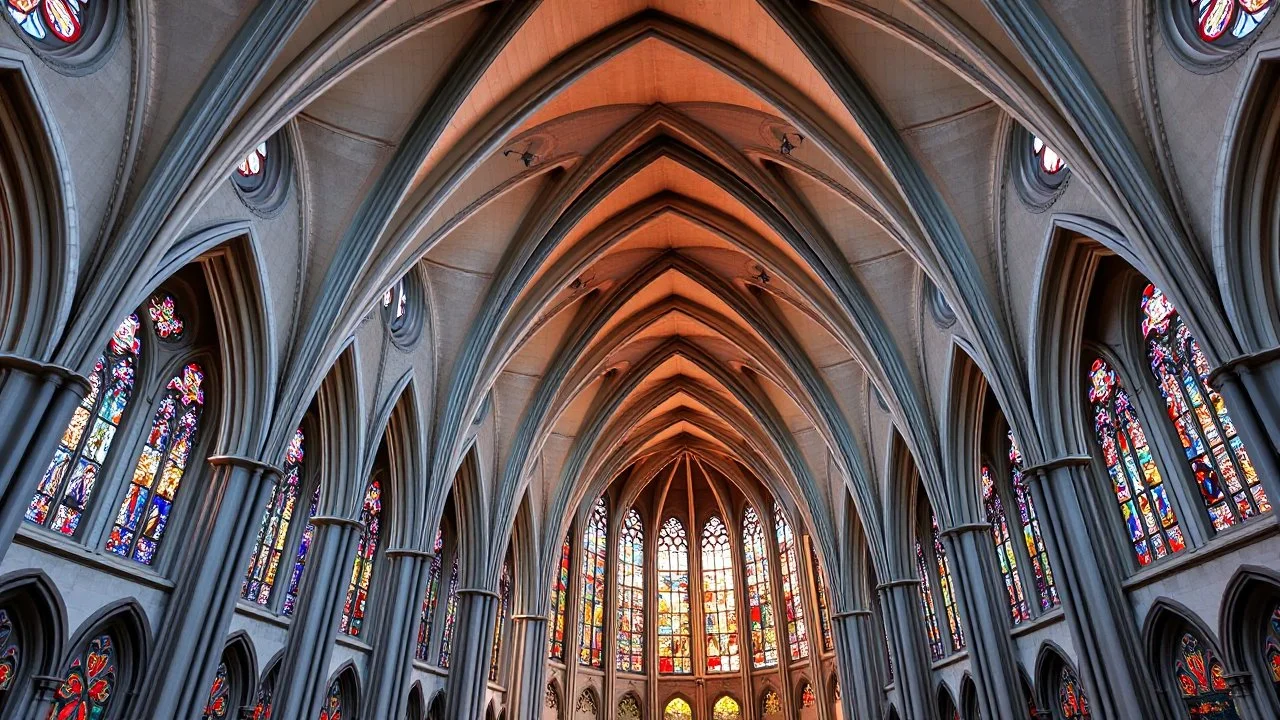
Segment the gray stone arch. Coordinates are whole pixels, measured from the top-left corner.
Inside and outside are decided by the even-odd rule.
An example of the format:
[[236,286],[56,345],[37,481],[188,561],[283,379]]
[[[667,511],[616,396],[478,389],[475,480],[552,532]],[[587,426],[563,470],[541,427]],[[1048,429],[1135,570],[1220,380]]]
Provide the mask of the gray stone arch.
[[[1229,659],[1222,651],[1216,635],[1194,611],[1174,599],[1162,596],[1153,602],[1143,623],[1142,635],[1147,657],[1153,672],[1155,683],[1164,691],[1158,693],[1170,717],[1187,717],[1178,685],[1173,673],[1173,666],[1180,640],[1184,635],[1189,634],[1197,640],[1206,657],[1211,653],[1223,666],[1224,673],[1229,674],[1239,669],[1229,665]],[[1228,690],[1224,689],[1220,692],[1224,699],[1228,698]],[[1232,700],[1238,711],[1238,701]],[[1211,667],[1206,666],[1206,672],[1211,672]]]
[[1078,671],[1061,647],[1051,641],[1045,641],[1041,645],[1036,657],[1035,678],[1034,686],[1037,693],[1035,699],[1038,709],[1045,710],[1052,708],[1051,712],[1054,719],[1061,716],[1056,710],[1059,706],[1059,693],[1062,675],[1065,670],[1075,677],[1087,702],[1090,690],[1085,684]]
[[360,694],[361,690],[360,678],[354,661],[349,660],[341,665],[338,670],[331,675],[329,682],[324,685],[324,694],[321,707],[328,697],[331,686],[336,684],[341,694],[344,715],[357,713],[361,702]]
[[434,695],[428,708],[426,716],[427,720],[444,720],[445,704],[446,706],[445,696],[445,692],[441,690]]
[[982,720],[981,711],[978,702],[976,687],[972,675],[966,672],[962,678],[960,685],[959,713],[963,720]]
[[33,677],[56,675],[63,655],[66,636],[66,609],[62,598],[52,580],[40,568],[12,572],[0,577],[0,608],[8,614],[19,649],[19,661],[11,688],[0,700],[0,717],[21,717],[24,708],[34,700],[35,690]]
[[252,707],[254,694],[258,685],[256,652],[250,634],[245,631],[238,631],[230,636],[225,644],[221,660],[227,666],[227,679],[230,689],[227,696],[229,702],[227,717],[233,717],[239,708]]
[[426,720],[426,709],[421,682],[414,683],[410,690],[407,706],[406,720]]
[[1253,674],[1253,695],[1261,712],[1270,711],[1280,718],[1280,689],[1272,680],[1270,667],[1264,658],[1263,635],[1267,624],[1273,622],[1273,614],[1280,609],[1280,574],[1273,569],[1255,565],[1245,565],[1238,568],[1226,588],[1223,599],[1219,627],[1225,661],[1234,669]]
[[938,715],[941,720],[954,720],[959,717],[959,710],[952,693],[950,689],[945,682],[939,682],[935,694],[935,705]]
[[146,679],[146,671],[153,640],[145,612],[135,599],[127,598],[102,607],[82,623],[80,627],[69,640],[55,676],[65,678],[71,663],[92,639],[104,634],[110,636],[116,650],[117,664],[116,682],[106,717],[112,720],[121,720],[132,717]]

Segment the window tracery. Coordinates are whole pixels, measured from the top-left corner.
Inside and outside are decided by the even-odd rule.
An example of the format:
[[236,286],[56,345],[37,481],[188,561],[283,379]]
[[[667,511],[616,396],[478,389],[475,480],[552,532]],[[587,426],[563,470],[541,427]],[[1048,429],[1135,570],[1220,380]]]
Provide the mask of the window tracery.
[[681,698],[677,697],[670,700],[664,708],[663,720],[692,720],[692,710],[688,702]]
[[765,529],[756,510],[748,504],[743,515],[743,527],[745,567],[750,624],[752,661],[755,668],[775,666],[778,660],[776,620],[772,607],[773,597]]
[[627,694],[619,701],[617,713],[617,720],[640,720],[641,716],[639,703],[634,695]]
[[618,550],[618,615],[616,668],[621,671],[644,672],[645,603],[644,598],[644,531],[639,513],[633,507],[625,514],[619,535]]
[[1041,172],[1051,176],[1056,175],[1065,169],[1065,162],[1061,156],[1038,136],[1033,134],[1032,150]]
[[689,673],[692,669],[692,659],[688,573],[688,542],[684,526],[677,518],[669,517],[662,525],[657,544],[658,614],[658,649],[659,673]]
[[215,677],[210,689],[208,698],[202,716],[203,720],[212,720],[227,718],[231,703],[230,696],[230,684],[228,676],[228,669],[225,662],[220,662],[215,672]]
[[553,623],[551,629],[551,642],[550,657],[563,661],[565,657],[564,647],[570,565],[571,541],[567,533],[562,546],[555,583],[552,590]]
[[1047,552],[1042,536],[1033,497],[1022,469],[1022,455],[1011,430],[1007,436],[1010,444],[1009,453],[1013,490],[1018,509],[1024,540],[1032,568],[1037,594],[1042,611],[1056,607],[1060,602]]
[[300,491],[300,476],[304,453],[304,438],[302,429],[298,427],[286,449],[281,477],[274,485],[261,521],[255,545],[241,591],[242,598],[264,606],[269,604],[280,562],[283,556],[293,515]]
[[363,626],[373,570],[380,538],[382,501],[382,489],[378,477],[368,483],[363,503],[361,520],[363,529],[358,543],[356,556],[354,560],[340,624],[341,631],[355,637],[360,635]]
[[1059,675],[1058,688],[1059,708],[1062,714],[1063,720],[1088,720],[1090,716],[1087,698],[1080,685],[1078,678],[1070,668],[1064,666]]
[[0,609],[0,704],[9,695],[14,686],[19,672],[22,655],[19,637],[15,634],[13,621],[7,609]]
[[1273,0],[1188,0],[1194,10],[1196,29],[1201,39],[1208,43],[1217,43],[1245,38],[1259,28],[1272,8]]
[[65,720],[71,718],[105,718],[113,703],[117,679],[117,657],[114,642],[110,635],[102,634],[92,638],[72,661],[65,678],[54,694],[53,705],[48,716],[53,720]]
[[1270,615],[1265,627],[1263,645],[1263,655],[1264,667],[1268,669],[1271,682],[1276,693],[1280,698],[1280,604],[1277,604]]
[[[86,4],[90,0],[8,0],[7,6],[10,16],[23,32],[34,40],[41,41],[56,42],[65,45],[71,45],[80,41],[84,34]],[[94,0],[98,2],[106,2],[110,0]]]
[[455,553],[452,564],[445,610],[442,634],[442,639],[438,666],[446,670],[449,666],[451,651],[451,646],[454,633],[457,609],[457,593],[459,585],[459,556]]
[[981,486],[987,521],[991,528],[999,568],[1004,581],[1007,599],[1011,612],[1012,622],[1015,626],[1031,617],[1025,600],[1005,511],[993,479],[991,468],[985,464],[981,468]]
[[781,698],[774,689],[770,688],[764,691],[761,700],[761,715],[766,716],[780,714],[782,711]]
[[931,514],[931,528],[934,552],[941,594],[950,632],[952,650],[958,651],[964,648],[966,644],[955,595],[954,585],[948,559],[940,538],[940,534],[935,515]]
[[832,652],[834,648],[830,614],[827,595],[827,589],[824,575],[815,550],[810,544],[809,551],[811,572],[814,578],[815,590],[819,614],[819,621],[822,640],[822,648],[824,652]]
[[810,682],[806,681],[801,685],[800,696],[801,708],[812,708],[816,703],[816,695],[813,687]]
[[310,520],[317,512],[321,489],[318,485],[314,491],[308,510],[306,523],[298,545],[293,566],[282,609],[282,613],[287,616],[292,614],[296,606],[302,577],[311,545],[314,539],[315,531],[315,526]]
[[278,663],[267,672],[255,692],[254,703],[250,712],[249,720],[270,720],[274,690],[279,668]]
[[428,658],[428,654],[433,622],[438,600],[443,560],[442,556],[444,543],[443,530],[438,530],[433,545],[433,555],[428,571],[427,585],[422,605],[419,631],[416,650],[416,658],[425,662]]
[[582,718],[596,718],[598,714],[598,704],[594,692],[589,688],[583,690],[580,694],[575,705],[575,716]]
[[727,528],[718,516],[712,516],[704,526],[702,537],[702,583],[707,672],[730,672],[739,670],[740,662],[733,560]]
[[344,712],[345,699],[342,691],[340,679],[336,679],[329,685],[326,695],[318,720],[343,720]]
[[713,720],[740,720],[741,714],[740,704],[730,696],[726,695],[719,698],[715,703],[713,707]]
[[788,647],[792,661],[809,657],[809,641],[804,617],[796,542],[791,526],[784,517],[780,506],[775,503],[774,510],[775,528],[777,536],[784,605],[787,615]]
[[922,617],[926,631],[927,640],[930,650],[931,658],[936,661],[942,659],[945,655],[932,592],[932,588],[928,566],[920,540],[916,537],[915,544],[915,551],[917,563],[917,570],[920,582],[920,596]]
[[1179,640],[1177,654],[1173,663],[1175,680],[1188,713],[1193,720],[1238,720],[1239,716],[1229,693],[1223,666],[1211,649],[1203,647],[1197,638],[1190,633],[1184,633]]
[[582,572],[583,582],[580,594],[579,637],[579,663],[593,667],[602,667],[604,613],[606,601],[607,543],[608,523],[607,508],[604,498],[600,497],[594,503],[583,533]]

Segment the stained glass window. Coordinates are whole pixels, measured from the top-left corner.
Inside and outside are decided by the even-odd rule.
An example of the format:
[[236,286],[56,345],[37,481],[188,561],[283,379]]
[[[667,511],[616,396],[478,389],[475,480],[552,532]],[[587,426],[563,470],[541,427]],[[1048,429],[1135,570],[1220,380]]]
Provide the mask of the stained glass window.
[[511,593],[511,579],[509,563],[504,563],[499,580],[499,602],[495,624],[494,639],[491,651],[491,659],[489,671],[489,680],[497,682],[498,674],[501,649],[505,624],[510,611]]
[[251,557],[241,594],[244,599],[268,606],[287,538],[290,524],[299,495],[300,472],[304,454],[302,429],[298,428],[286,449],[282,474],[272,489],[268,504],[261,520],[254,551]]
[[106,717],[112,703],[117,671],[117,658],[112,637],[104,634],[93,638],[72,661],[65,679],[55,693],[52,707],[48,716],[49,720],[62,720],[86,718],[94,720]]
[[822,637],[822,649],[826,652],[831,652],[834,648],[830,616],[825,578],[816,553],[810,544],[809,551],[811,563],[811,570],[814,579],[816,596],[818,605],[820,629]]
[[780,506],[775,504],[774,511],[775,527],[778,544],[784,606],[787,616],[786,623],[790,656],[793,661],[809,657],[809,641],[804,617],[796,542],[791,526],[784,517]]
[[765,716],[779,714],[783,711],[780,697],[774,689],[770,688],[764,691],[761,698],[761,715]]
[[270,720],[275,685],[279,667],[278,663],[268,671],[255,693],[254,704],[249,717],[250,720]]
[[1238,720],[1239,716],[1229,692],[1222,664],[1211,650],[1202,646],[1195,636],[1185,632],[1179,642],[1178,656],[1174,660],[1174,676],[1184,703],[1192,720]]
[[922,545],[918,537],[915,541],[915,551],[917,562],[917,570],[920,581],[920,595],[922,613],[932,660],[941,660],[945,654],[935,608],[928,563],[925,557]]
[[743,516],[743,527],[746,582],[749,614],[753,668],[775,666],[778,661],[776,621],[772,607],[773,601],[770,567],[766,540],[768,536],[758,514],[753,507],[747,506]]
[[216,670],[215,675],[203,713],[203,720],[209,720],[227,718],[231,706],[230,691],[230,686],[227,667],[225,662],[220,662]]
[[1038,597],[1041,609],[1046,610],[1057,606],[1060,602],[1047,552],[1041,533],[1035,506],[1028,482],[1022,471],[1022,455],[1011,430],[1008,435],[1010,443],[1009,457],[1014,495],[1017,502],[1023,537],[1031,563]]
[[618,670],[630,672],[644,672],[644,640],[646,623],[644,617],[644,535],[641,517],[634,508],[628,511],[624,517],[619,535],[618,548],[618,614],[616,666]]
[[130,315],[117,327],[103,355],[99,357],[89,377],[90,390],[75,411],[40,482],[25,515],[27,521],[48,527],[69,537],[75,533],[134,389],[136,366],[141,349],[140,324],[137,315]]
[[359,637],[365,619],[368,597],[380,536],[380,527],[382,503],[382,492],[379,480],[375,478],[368,483],[363,504],[361,521],[364,528],[358,543],[356,556],[353,565],[340,626],[342,631],[354,637]]
[[1030,617],[1017,567],[1015,552],[1004,508],[999,494],[995,486],[993,475],[990,466],[983,464],[980,471],[982,494],[987,520],[991,527],[999,568],[1003,577],[1007,598],[1011,611],[1013,625],[1017,625]]
[[580,598],[579,637],[579,663],[595,667],[601,667],[603,646],[603,624],[606,601],[607,539],[608,522],[607,509],[603,496],[595,501],[583,532],[582,561],[582,584]]
[[740,664],[733,559],[726,527],[720,517],[712,516],[704,526],[701,541],[703,607],[705,623],[706,660],[708,672],[725,672],[738,671]]
[[8,611],[0,608],[0,704],[7,697],[14,686],[19,670],[21,655],[18,636],[15,634],[13,622]]
[[330,685],[326,693],[326,696],[319,716],[319,720],[343,720],[344,716],[344,699],[339,678],[335,679]]
[[1186,547],[1181,530],[1145,437],[1145,432],[1128,395],[1115,372],[1105,360],[1097,357],[1090,368],[1088,397],[1092,405],[1096,435],[1139,564],[1144,565]]
[[85,6],[89,0],[8,0],[7,6],[10,15],[23,31],[33,39],[69,45],[79,41],[84,34]]
[[443,561],[442,557],[444,541],[443,530],[438,530],[433,546],[433,556],[429,567],[425,594],[422,604],[420,625],[416,649],[416,658],[423,661],[427,660],[435,611],[438,603],[439,587]]
[[175,298],[170,294],[163,291],[152,296],[148,303],[148,314],[157,336],[163,340],[176,341],[181,339],[184,329],[184,319],[177,310]]
[[260,175],[265,168],[267,155],[267,142],[263,141],[245,155],[237,166],[236,171],[241,178],[250,178]]
[[1039,137],[1033,135],[1032,144],[1032,151],[1042,173],[1052,176],[1060,173],[1065,167],[1065,162],[1062,157]]
[[282,609],[283,615],[291,615],[296,607],[302,577],[311,545],[314,539],[315,527],[311,519],[316,514],[320,497],[320,487],[316,486],[314,493],[308,509],[307,520],[295,556],[295,560]]
[[1150,284],[1144,290],[1141,303],[1143,314],[1141,329],[1147,348],[1151,368],[1165,400],[1168,413],[1183,446],[1214,528],[1220,531],[1258,514],[1269,512],[1271,506],[1221,396],[1208,385],[1209,363],[1190,331],[1162,291]]
[[189,463],[195,446],[204,399],[202,385],[205,373],[197,363],[188,363],[180,374],[170,380],[154,416],[151,429],[140,455],[125,497],[106,545],[108,551],[144,564],[152,563],[168,521],[174,500]]
[[816,703],[816,697],[814,689],[811,683],[805,681],[801,688],[800,694],[801,708],[808,708],[813,707]]
[[551,642],[550,655],[553,659],[564,660],[565,632],[569,583],[571,544],[570,536],[566,534],[562,547],[555,580],[552,590],[552,597],[553,621],[551,629]]
[[1211,43],[1234,40],[1248,36],[1258,28],[1271,10],[1273,0],[1189,0],[1194,12],[1197,32],[1204,41]]
[[1263,654],[1264,666],[1269,669],[1270,678],[1277,695],[1280,696],[1280,604],[1277,603],[1265,626],[1263,645]]
[[688,542],[684,526],[678,519],[671,517],[663,522],[657,542],[658,650],[659,673],[688,673],[692,671],[692,655],[688,573]]
[[[407,296],[404,286],[404,280],[402,279],[384,292],[381,305],[391,313],[391,319],[396,320],[403,318],[406,312],[407,300]],[[390,311],[394,305],[394,312]]]
[[665,707],[663,714],[663,720],[692,720],[692,709],[688,702],[681,698],[677,697],[670,700]]
[[455,554],[452,564],[448,592],[446,599],[444,622],[443,626],[441,647],[438,665],[446,670],[449,666],[452,640],[455,626],[457,607],[457,593],[459,582],[459,557]]
[[617,720],[640,720],[641,716],[639,702],[634,695],[628,694],[619,701],[617,712]]
[[1060,673],[1058,687],[1059,706],[1064,720],[1087,720],[1090,716],[1087,698],[1080,685],[1078,678],[1071,669],[1064,666]]
[[939,580],[939,584],[950,631],[952,648],[957,651],[965,647],[965,640],[960,620],[953,581],[948,559],[940,538],[939,528],[935,516],[931,515],[931,523],[932,537]]
[[722,696],[717,700],[713,706],[713,720],[739,720],[741,716],[741,712],[740,707],[736,700],[728,696]]

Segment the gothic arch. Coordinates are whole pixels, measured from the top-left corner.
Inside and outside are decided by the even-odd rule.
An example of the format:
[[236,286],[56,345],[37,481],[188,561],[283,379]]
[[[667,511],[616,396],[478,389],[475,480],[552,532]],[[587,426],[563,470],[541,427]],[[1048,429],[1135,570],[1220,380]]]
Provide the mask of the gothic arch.
[[980,720],[980,709],[978,705],[977,691],[972,677],[967,671],[962,678],[960,686],[960,702],[959,709],[960,717],[964,720]]
[[1272,671],[1262,657],[1262,642],[1263,630],[1272,620],[1273,614],[1280,606],[1280,574],[1272,569],[1254,565],[1245,565],[1238,569],[1227,586],[1223,601],[1219,627],[1224,662],[1232,669],[1251,672],[1254,682],[1254,694],[1261,706],[1280,714],[1280,694],[1269,692],[1267,686],[1272,684]]
[[959,712],[953,696],[950,690],[945,682],[939,682],[936,693],[936,704],[938,715],[941,720],[954,720],[959,717]]
[[361,681],[354,661],[348,660],[340,666],[338,670],[331,675],[329,682],[324,685],[326,696],[329,688],[336,683],[342,695],[343,701],[344,715],[349,712],[354,714],[357,708],[361,707]]
[[1089,689],[1084,687],[1078,670],[1068,659],[1068,655],[1053,641],[1046,641],[1041,644],[1036,660],[1034,686],[1038,694],[1034,697],[1037,708],[1042,710],[1060,707],[1058,695],[1060,680],[1064,670],[1074,675],[1081,683],[1084,693],[1088,694]]
[[423,697],[422,685],[419,680],[413,684],[410,691],[407,706],[407,715],[406,720],[426,720],[426,708]]
[[433,696],[426,715],[427,720],[444,720],[444,715],[446,702],[445,701],[445,692],[442,689]]
[[1173,717],[1183,717],[1185,712],[1181,706],[1179,686],[1174,676],[1172,665],[1179,651],[1179,640],[1185,634],[1190,634],[1198,641],[1205,652],[1212,654],[1223,663],[1226,674],[1240,669],[1225,664],[1230,661],[1223,653],[1216,636],[1206,623],[1196,613],[1172,598],[1159,597],[1153,603],[1144,620],[1142,633],[1147,657],[1154,671],[1155,681],[1165,692],[1160,693]]
[[0,578],[0,608],[9,613],[13,631],[17,636],[21,657],[11,689],[0,703],[0,713],[25,706],[32,694],[32,677],[56,675],[64,650],[66,619],[65,605],[52,580],[41,569],[11,572]]
[[258,683],[256,654],[252,640],[247,632],[240,631],[233,634],[228,640],[223,651],[222,662],[226,664],[228,681],[230,685],[230,692],[227,697],[230,701],[227,717],[233,717],[232,712],[239,708],[253,705],[253,699]]
[[149,624],[142,606],[132,597],[114,602],[100,609],[84,621],[65,646],[65,652],[54,675],[65,678],[73,660],[92,639],[103,634],[110,635],[117,653],[117,672],[109,718],[130,718],[135,702],[146,679],[146,672],[153,641]]

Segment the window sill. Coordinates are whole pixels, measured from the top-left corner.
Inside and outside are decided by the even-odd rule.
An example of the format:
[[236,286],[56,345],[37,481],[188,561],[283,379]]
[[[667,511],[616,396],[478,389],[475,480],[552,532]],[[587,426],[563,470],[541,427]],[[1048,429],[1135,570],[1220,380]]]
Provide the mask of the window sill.
[[368,654],[372,653],[372,646],[365,642],[339,631],[336,638],[337,644],[359,652]]
[[120,558],[116,555],[92,550],[81,544],[45,530],[28,527],[25,521],[14,539],[23,545],[56,555],[77,564],[117,575],[122,575],[145,586],[168,592],[174,589],[175,584],[152,569],[129,560]]
[[968,652],[967,648],[954,652],[950,655],[932,663],[931,668],[936,671],[959,663],[968,658]]
[[425,661],[414,659],[414,668],[426,674],[443,678],[447,678],[447,671],[443,670],[436,666],[428,663]]
[[1272,510],[1272,517],[1262,517],[1253,522],[1217,535],[1204,545],[1197,548],[1188,548],[1175,556],[1161,561],[1134,574],[1122,582],[1123,589],[1127,591],[1136,590],[1156,582],[1170,575],[1204,564],[1230,552],[1258,542],[1280,533],[1280,519],[1274,514],[1278,511]]
[[1065,616],[1065,612],[1060,603],[1059,605],[1043,613],[1039,616],[1024,622],[1016,626],[1011,629],[1011,636],[1015,638],[1032,633],[1040,629],[1057,623],[1063,620]]
[[242,599],[237,601],[236,612],[263,622],[286,630],[292,622],[290,617],[275,613],[260,605]]

